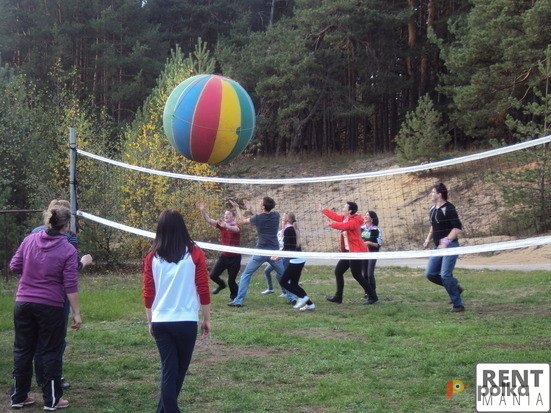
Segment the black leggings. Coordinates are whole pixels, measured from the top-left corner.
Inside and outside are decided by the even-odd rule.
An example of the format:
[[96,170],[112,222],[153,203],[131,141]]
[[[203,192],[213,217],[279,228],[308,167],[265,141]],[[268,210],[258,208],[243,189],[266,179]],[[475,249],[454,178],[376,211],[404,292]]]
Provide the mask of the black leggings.
[[[280,285],[288,291],[300,298],[307,296],[307,294],[304,289],[300,287],[299,282],[302,270],[306,262],[298,263],[294,263],[290,262],[286,268],[283,275],[279,281]],[[305,304],[313,304],[310,300]]]
[[236,280],[238,274],[241,266],[241,255],[237,255],[229,257],[222,254],[220,256],[211,270],[209,275],[210,279],[216,283],[221,287],[225,287],[226,283],[219,277],[226,269],[228,273],[228,284],[230,291],[230,297],[235,298],[238,293],[238,287]]
[[363,260],[344,260],[340,259],[335,268],[334,272],[336,280],[336,285],[337,289],[334,297],[343,298],[344,282],[344,274],[349,268],[353,276],[356,281],[361,285],[367,295],[369,290],[369,286],[368,281],[364,278],[362,273],[363,265]]
[[368,294],[368,298],[373,299],[377,299],[376,288],[376,283],[374,275],[374,272],[377,260],[372,259],[368,260],[363,260],[363,275],[367,282],[368,288],[365,292]]

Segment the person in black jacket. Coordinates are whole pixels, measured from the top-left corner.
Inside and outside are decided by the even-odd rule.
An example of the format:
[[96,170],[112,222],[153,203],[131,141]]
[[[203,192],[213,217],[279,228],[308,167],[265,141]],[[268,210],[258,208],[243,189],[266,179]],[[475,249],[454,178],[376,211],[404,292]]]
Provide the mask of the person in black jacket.
[[[382,231],[378,228],[379,220],[377,214],[373,211],[368,211],[364,216],[364,224],[361,228],[361,236],[370,252],[378,252],[382,244]],[[363,304],[371,305],[378,301],[378,297],[376,291],[376,283],[374,275],[374,272],[377,260],[375,259],[371,259],[363,261],[363,275],[367,282],[369,287],[366,291],[366,295],[363,297],[369,299]]]
[[[459,247],[458,237],[462,231],[462,224],[454,205],[447,201],[448,196],[448,192],[446,187],[442,182],[433,187],[430,195],[431,201],[435,204],[430,208],[429,217],[431,227],[427,237],[424,243],[426,249],[432,239],[437,249],[452,248]],[[451,312],[460,312],[464,311],[464,306],[460,296],[463,290],[459,285],[457,279],[453,277],[453,272],[458,256],[456,255],[450,255],[446,256],[434,256],[429,259],[425,272],[426,277],[432,282],[442,286],[446,289],[453,306]]]

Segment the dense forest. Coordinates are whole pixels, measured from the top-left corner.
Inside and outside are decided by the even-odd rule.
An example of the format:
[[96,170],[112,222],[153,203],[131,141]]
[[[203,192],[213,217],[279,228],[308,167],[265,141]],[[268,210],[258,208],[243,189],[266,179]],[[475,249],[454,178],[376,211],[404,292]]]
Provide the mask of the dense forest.
[[[551,27],[551,2],[543,0],[96,0],[0,0],[0,209],[38,208],[67,189],[67,127],[77,127],[84,147],[137,162],[144,158],[139,152],[127,153],[121,148],[135,148],[149,123],[152,112],[160,113],[168,91],[191,74],[210,72],[227,76],[239,82],[250,93],[257,111],[257,129],[248,151],[263,155],[354,153],[372,154],[394,152],[405,157],[415,128],[427,137],[432,133],[438,138],[438,145],[422,144],[435,152],[477,149],[498,141],[507,144],[522,140],[511,125],[537,125],[524,138],[538,137],[548,128]],[[175,165],[148,165],[171,168]]]
[[57,93],[60,87],[79,100],[89,100],[98,111],[104,111],[118,128],[131,120],[150,92],[172,49],[179,46],[185,54],[192,52],[200,37],[216,58],[216,72],[236,79],[249,91],[257,107],[259,126],[256,141],[265,153],[285,153],[291,151],[362,151],[368,153],[394,150],[393,141],[407,112],[414,109],[419,98],[428,93],[442,114],[456,146],[464,147],[496,137],[511,141],[505,122],[507,115],[520,116],[519,106],[533,101],[535,89],[544,87],[545,79],[537,68],[551,39],[551,4],[547,1],[525,0],[232,0],[43,0],[0,0],[0,54],[3,65],[22,75],[42,93]]

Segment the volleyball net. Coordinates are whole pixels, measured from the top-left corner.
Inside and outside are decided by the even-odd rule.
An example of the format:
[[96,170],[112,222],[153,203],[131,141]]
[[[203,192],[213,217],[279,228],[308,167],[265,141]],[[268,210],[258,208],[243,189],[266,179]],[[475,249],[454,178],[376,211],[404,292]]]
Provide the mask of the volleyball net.
[[[191,235],[201,248],[212,251],[226,251],[252,255],[265,255],[325,259],[401,259],[462,254],[479,254],[551,244],[551,161],[548,148],[550,136],[447,160],[399,168],[386,160],[366,161],[364,172],[329,176],[272,178],[255,179],[185,174],[135,165],[78,149],[79,162],[77,167],[79,208],[77,215],[93,223],[145,239],[153,238],[157,218],[162,209],[175,208],[182,212]],[[243,208],[243,199],[249,199],[258,214],[260,202],[265,195],[276,200],[275,212],[294,212],[300,231],[302,252],[258,250],[254,248],[257,237],[255,229],[242,224],[242,247],[232,247],[220,245],[218,231],[204,221],[196,205],[198,201],[205,201],[208,215],[215,220],[221,218],[225,209],[231,209],[228,199],[236,200]],[[356,202],[362,215],[369,211],[377,212],[383,237],[383,247],[380,252],[360,253],[338,253],[340,232],[325,225],[326,219],[317,209],[318,204],[339,214],[347,201]],[[460,238],[461,247],[452,249],[422,249],[429,229],[428,213],[431,203],[428,195],[433,186],[440,182],[445,183],[448,189],[448,200],[456,206],[464,228]],[[257,160],[259,172],[264,168],[269,159]],[[214,167],[208,175],[217,174]]]

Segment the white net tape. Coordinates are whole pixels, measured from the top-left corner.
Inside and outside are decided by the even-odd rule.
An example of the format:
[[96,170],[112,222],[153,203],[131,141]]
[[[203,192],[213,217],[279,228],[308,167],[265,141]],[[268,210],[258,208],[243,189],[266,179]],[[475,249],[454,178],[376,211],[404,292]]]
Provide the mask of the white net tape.
[[[484,186],[471,187],[472,175],[482,176],[485,170],[501,167],[500,161],[482,165],[481,160],[507,154],[551,143],[550,135],[544,137],[488,151],[441,161],[406,167],[342,175],[308,177],[302,178],[250,179],[189,175],[152,169],[128,164],[78,149],[79,154],[97,161],[135,173],[174,179],[181,184],[187,184],[181,181],[196,181],[198,185],[209,183],[238,186],[227,192],[237,199],[245,194],[249,199],[258,197],[260,193],[271,196],[278,201],[278,208],[283,211],[300,211],[299,225],[303,234],[303,252],[284,252],[260,250],[246,247],[230,247],[208,242],[197,242],[206,250],[235,252],[243,254],[282,256],[323,259],[380,259],[384,260],[493,252],[551,244],[551,235],[522,239],[511,239],[514,234],[500,232],[494,200],[488,196],[488,188]],[[333,230],[322,231],[323,226],[319,213],[313,209],[313,203],[319,203],[331,207],[342,203],[345,198],[357,199],[360,207],[366,204],[378,211],[383,227],[384,247],[392,251],[361,253],[344,253],[326,252],[335,250]],[[464,211],[466,224],[462,247],[449,249],[414,250],[415,246],[421,247],[420,235],[426,231],[426,205],[422,205],[424,195],[437,175],[433,171],[439,169],[444,180],[455,179],[455,187],[463,187],[462,199],[458,205],[460,213]],[[144,237],[154,238],[154,233],[136,227],[152,228],[155,218],[149,218],[143,223],[127,225],[84,212],[78,211],[79,216],[106,226]],[[311,190],[316,194],[315,200],[306,199],[304,189],[304,184],[320,184]],[[486,195],[484,202],[471,209],[472,196]],[[522,161],[514,166],[521,169],[527,167]],[[419,178],[419,173],[424,173],[432,178]],[[250,241],[244,241],[242,236],[242,245],[251,245]],[[471,162],[470,168],[461,167],[467,162]],[[333,182],[346,182],[334,186]],[[255,192],[249,184],[260,190]],[[188,211],[195,206],[187,205]],[[506,224],[511,233],[510,222]],[[375,182],[373,178],[383,178]],[[405,175],[404,179],[397,175]],[[476,245],[470,244],[483,241]]]
[[205,182],[210,182],[232,184],[251,184],[255,185],[276,184],[290,184],[307,183],[332,182],[370,178],[425,171],[479,160],[505,154],[551,142],[551,135],[548,136],[500,148],[479,153],[441,161],[412,166],[381,171],[377,171],[353,174],[301,178],[257,179],[230,178],[198,176],[174,173],[146,168],[132,165],[100,156],[78,149],[77,152],[82,155],[107,163],[117,166],[141,172],[173,178]]
[[[551,244],[551,235],[520,240],[508,241],[446,249],[416,250],[393,251],[360,253],[333,253],[311,252],[280,251],[266,250],[251,248],[223,246],[224,245],[202,242],[197,242],[197,245],[201,248],[214,251],[224,251],[238,253],[246,255],[277,256],[282,257],[320,259],[330,260],[341,259],[379,259],[383,260],[415,258],[425,258],[435,256],[440,256],[470,254],[476,254],[488,252],[502,251]],[[141,229],[135,228],[108,220],[82,211],[77,211],[77,215],[92,221],[117,229],[141,236],[151,238],[155,238],[155,233]]]

